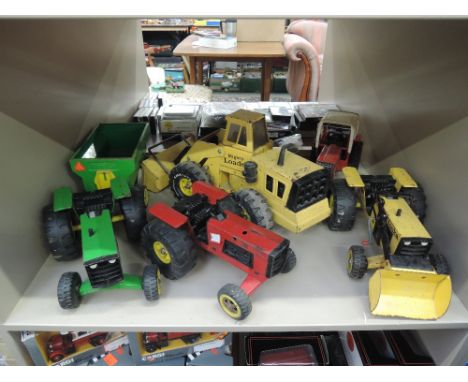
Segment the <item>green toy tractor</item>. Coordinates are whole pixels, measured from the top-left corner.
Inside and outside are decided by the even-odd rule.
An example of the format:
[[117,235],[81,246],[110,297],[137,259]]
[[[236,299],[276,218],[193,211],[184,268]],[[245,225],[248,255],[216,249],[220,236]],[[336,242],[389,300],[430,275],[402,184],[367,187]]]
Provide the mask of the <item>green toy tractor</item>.
[[69,187],[58,188],[53,194],[53,204],[43,208],[43,226],[50,253],[58,261],[73,260],[81,255],[89,279],[83,282],[78,272],[65,272],[59,280],[57,292],[59,304],[64,309],[77,308],[80,304],[82,296],[104,289],[143,289],[147,300],[155,300],[159,298],[160,278],[158,266],[146,265],[142,277],[123,273],[116,239],[114,233],[113,224],[123,220],[128,239],[135,242],[139,241],[141,230],[146,223],[146,209],[147,199],[144,189],[136,184],[140,164],[143,159],[150,128],[144,123],[133,123],[129,124],[100,124],[88,137],[71,158],[70,165],[73,172],[81,178],[85,192],[73,193]]

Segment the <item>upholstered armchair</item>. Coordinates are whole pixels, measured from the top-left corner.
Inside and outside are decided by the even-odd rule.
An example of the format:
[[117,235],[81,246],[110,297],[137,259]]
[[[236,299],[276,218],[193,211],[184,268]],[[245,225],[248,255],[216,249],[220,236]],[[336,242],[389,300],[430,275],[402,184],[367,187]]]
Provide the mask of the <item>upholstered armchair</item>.
[[287,55],[289,62],[286,86],[291,97],[292,101],[316,101],[318,94],[323,56],[327,27],[327,23],[323,21],[311,20],[296,20],[289,25],[286,31],[283,41],[283,46]]

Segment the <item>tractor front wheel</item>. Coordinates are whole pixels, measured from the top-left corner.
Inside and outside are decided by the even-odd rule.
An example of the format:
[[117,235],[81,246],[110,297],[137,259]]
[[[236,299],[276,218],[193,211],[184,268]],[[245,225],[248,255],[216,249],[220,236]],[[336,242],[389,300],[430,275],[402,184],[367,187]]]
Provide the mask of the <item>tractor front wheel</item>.
[[450,271],[448,263],[445,257],[441,254],[430,254],[429,256],[431,264],[432,264],[437,274],[442,274],[449,275]]
[[120,200],[121,211],[124,216],[124,223],[127,236],[130,241],[136,242],[140,240],[141,230],[147,221],[146,216],[145,189],[141,186],[137,186],[132,187],[131,196]]
[[351,230],[354,224],[356,215],[356,196],[354,190],[348,186],[345,179],[338,179],[333,182],[330,199],[331,214],[327,221],[329,229],[333,231],[347,231]]
[[252,309],[252,305],[249,297],[239,286],[232,284],[227,284],[219,290],[218,295],[218,301],[220,305],[224,312],[234,319],[239,320],[243,320],[250,314]]
[[73,309],[78,307],[81,302],[81,298],[80,289],[82,282],[80,275],[76,272],[65,272],[61,277],[58,284],[57,291],[58,302],[63,309]]
[[265,198],[257,191],[253,189],[243,189],[233,194],[241,209],[242,213],[241,216],[254,223],[270,230],[274,224],[272,212]]
[[291,271],[296,265],[297,259],[295,254],[291,248],[289,248],[287,254],[285,261],[285,262],[281,271],[281,273],[287,273]]
[[351,246],[348,252],[348,257],[347,270],[348,276],[352,279],[360,279],[364,276],[368,269],[368,261],[365,255],[363,246]]
[[154,301],[159,299],[161,290],[160,286],[161,282],[160,277],[160,273],[157,265],[147,265],[144,269],[142,280],[142,285],[145,297],[147,301]]
[[194,162],[190,161],[186,161],[178,164],[172,169],[169,175],[170,184],[173,192],[178,199],[182,199],[188,197],[192,195],[192,183],[196,181],[202,181],[210,184],[210,179],[208,174],[205,168],[198,164]]
[[183,229],[176,229],[158,219],[154,219],[143,228],[142,235],[142,244],[146,254],[153,264],[157,264],[162,274],[167,278],[173,280],[179,279],[189,272],[196,265],[196,253],[194,250],[193,242],[188,232]]
[[78,235],[73,231],[72,214],[72,210],[67,210],[55,212],[53,210],[52,205],[47,205],[42,212],[42,219],[43,227],[49,250],[54,259],[58,261],[68,261],[78,258],[80,255]]

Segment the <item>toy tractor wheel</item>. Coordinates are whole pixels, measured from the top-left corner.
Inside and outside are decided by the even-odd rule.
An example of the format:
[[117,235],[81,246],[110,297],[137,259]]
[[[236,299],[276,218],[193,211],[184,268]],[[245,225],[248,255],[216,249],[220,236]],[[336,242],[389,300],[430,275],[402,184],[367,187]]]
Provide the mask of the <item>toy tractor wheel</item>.
[[58,302],[63,309],[74,309],[78,307],[81,302],[81,298],[80,289],[82,282],[80,275],[76,272],[67,272],[62,275],[59,281],[57,291]]
[[249,297],[239,286],[232,284],[227,284],[221,288],[218,293],[218,301],[220,305],[224,312],[234,319],[239,320],[243,320],[250,314],[252,309],[252,305]]
[[173,192],[178,199],[182,199],[188,197],[192,195],[192,183],[196,181],[202,181],[210,184],[210,179],[207,172],[203,167],[196,163],[191,161],[187,161],[178,164],[172,169],[169,175],[170,182],[171,188]]
[[145,344],[144,347],[146,352],[148,353],[152,353],[159,349],[158,345],[154,344]]
[[430,261],[434,268],[437,274],[442,274],[449,275],[450,271],[448,263],[445,257],[441,254],[430,254]]
[[422,221],[424,220],[426,212],[426,199],[424,191],[421,187],[413,188],[406,188],[402,187],[400,190],[399,195],[403,197],[407,202],[413,211],[418,217]]
[[122,199],[120,201],[121,212],[124,216],[124,224],[128,239],[135,242],[140,240],[141,231],[147,221],[146,217],[145,190],[142,186],[133,186],[131,193],[131,197]]
[[291,271],[296,265],[297,260],[295,254],[291,248],[289,248],[288,251],[285,262],[281,271],[281,273],[287,273]]
[[359,168],[363,146],[363,142],[361,141],[356,141],[353,143],[353,147],[349,156],[348,162],[348,166],[352,167]]
[[142,235],[142,244],[146,254],[153,264],[157,264],[162,274],[167,278],[173,280],[179,279],[189,272],[196,265],[196,254],[192,240],[188,232],[183,229],[176,229],[158,219],[154,219],[143,228]]
[[365,255],[363,246],[351,246],[348,252],[348,256],[347,271],[349,277],[353,279],[360,279],[364,276],[367,271],[368,267],[368,261]]
[[241,216],[254,223],[268,229],[272,228],[274,224],[272,212],[265,198],[257,191],[252,189],[243,189],[233,194],[236,200],[241,208],[242,212]]
[[105,341],[107,337],[107,334],[103,334],[90,338],[89,342],[92,346],[96,347],[101,345],[104,344]]
[[329,229],[333,231],[347,231],[351,230],[354,224],[356,215],[356,196],[354,190],[348,186],[345,179],[336,179],[332,186],[330,200],[331,214],[327,221]]
[[77,235],[73,230],[71,210],[67,210],[54,212],[52,206],[48,205],[42,210],[42,218],[43,226],[49,250],[54,259],[58,261],[67,261],[75,259],[80,256],[80,247]]
[[64,358],[64,355],[62,354],[56,354],[58,355],[54,355],[51,359],[52,362],[55,363],[59,362],[60,361]]
[[149,265],[145,266],[142,279],[142,285],[145,297],[147,301],[153,301],[158,300],[160,296],[161,288],[160,272],[157,265]]

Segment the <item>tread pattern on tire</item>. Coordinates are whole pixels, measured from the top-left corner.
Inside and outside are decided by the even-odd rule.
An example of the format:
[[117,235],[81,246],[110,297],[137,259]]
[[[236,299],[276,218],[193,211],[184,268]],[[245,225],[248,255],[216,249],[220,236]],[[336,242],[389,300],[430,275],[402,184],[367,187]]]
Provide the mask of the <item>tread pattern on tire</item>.
[[57,295],[60,306],[64,309],[72,309],[76,308],[80,305],[81,301],[81,296],[79,292],[80,287],[82,282],[80,275],[76,272],[65,272],[61,277],[58,284],[57,291]]
[[142,230],[147,221],[146,216],[146,206],[144,202],[144,188],[138,185],[133,187],[131,193],[132,193],[131,197],[122,199],[120,201],[121,212],[124,216],[124,223],[127,236],[129,240],[135,242],[140,240]]
[[160,296],[159,294],[160,288],[159,281],[157,276],[158,266],[154,265],[149,265],[145,266],[142,279],[143,289],[145,297],[147,301],[153,301],[158,300]]
[[224,294],[229,296],[240,306],[241,314],[238,320],[242,320],[246,318],[250,314],[252,310],[252,305],[249,296],[238,286],[234,284],[225,284],[218,292],[218,301],[219,303],[220,296]]
[[[143,228],[142,235],[142,245],[147,256],[153,263],[158,265],[161,273],[167,278],[171,280],[177,280],[184,276],[195,266],[197,258],[194,246],[193,241],[188,232],[182,229],[175,229],[157,218],[155,218]],[[160,240],[171,254],[171,260],[170,264],[165,264],[160,261],[154,253],[153,243]]]
[[336,179],[333,183],[331,189],[333,196],[333,205],[331,214],[327,221],[329,229],[333,231],[348,231],[353,228],[356,216],[356,196],[354,190],[348,186],[345,179]]
[[434,268],[437,274],[441,274],[450,275],[450,270],[449,265],[445,257],[441,254],[430,254],[430,261]]
[[49,205],[42,210],[42,223],[47,243],[50,253],[56,261],[67,261],[75,259],[80,256],[80,245],[77,236],[72,229],[70,212],[69,210],[54,212],[51,204]]
[[363,246],[353,245],[350,249],[352,253],[352,260],[351,258],[352,264],[351,269],[348,273],[348,276],[353,279],[360,279],[364,276],[368,269],[368,261],[365,255]]
[[170,183],[171,188],[175,196],[179,199],[186,197],[180,191],[178,178],[185,177],[191,178],[192,182],[197,181],[203,181],[210,184],[210,178],[206,169],[198,164],[192,161],[186,161],[178,164],[172,169],[169,175]]
[[273,216],[270,208],[265,198],[257,191],[253,189],[242,189],[235,193],[234,196],[236,200],[239,204],[248,214],[252,222],[261,226],[267,229],[271,229],[274,225]]
[[426,199],[424,191],[421,187],[413,188],[406,188],[402,187],[399,192],[399,195],[405,199],[413,211],[418,217],[422,221],[424,220],[426,213]]
[[296,265],[297,261],[297,258],[295,254],[291,248],[289,248],[287,254],[285,262],[281,271],[281,273],[287,273],[291,271]]

